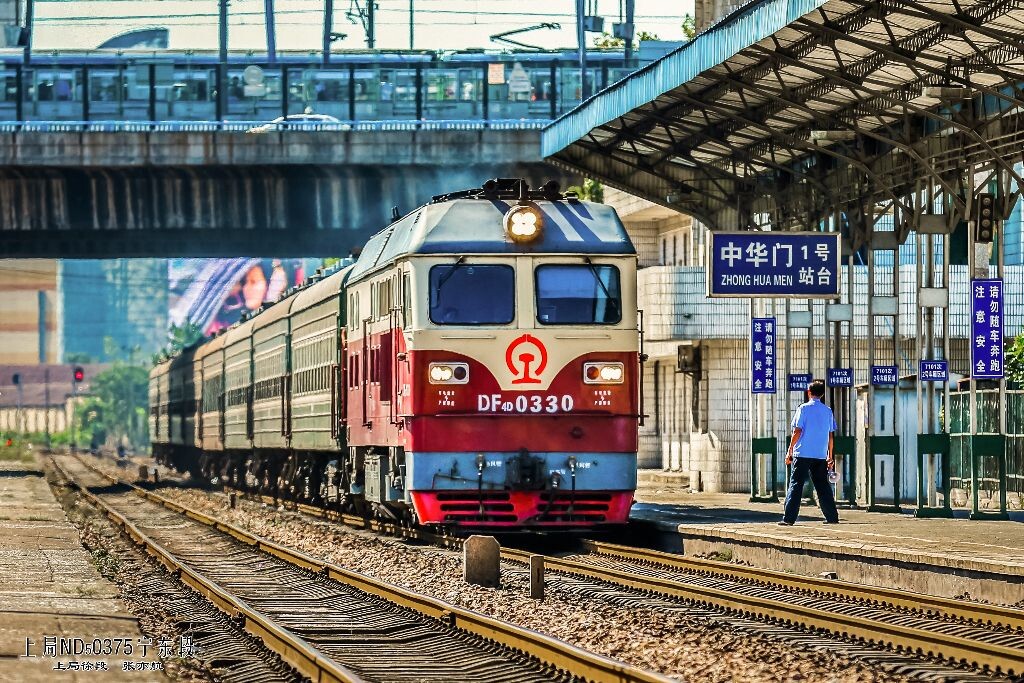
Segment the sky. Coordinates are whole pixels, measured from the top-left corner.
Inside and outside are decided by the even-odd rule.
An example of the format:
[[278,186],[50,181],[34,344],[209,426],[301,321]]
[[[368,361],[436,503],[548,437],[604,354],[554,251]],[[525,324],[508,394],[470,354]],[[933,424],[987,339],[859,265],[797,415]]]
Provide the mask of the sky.
[[[109,38],[133,29],[157,26],[169,27],[171,49],[216,49],[218,0],[36,0],[34,49],[92,48]],[[469,48],[502,48],[488,38],[491,34],[542,23],[557,23],[562,28],[538,30],[513,36],[518,40],[549,49],[575,47],[575,0],[413,0],[415,12],[415,49],[450,50]],[[274,0],[279,50],[319,50],[322,42],[323,0]],[[693,12],[693,0],[636,0],[636,28],[667,40],[683,40],[680,24],[684,15]],[[230,0],[229,45],[232,49],[265,49],[264,0]],[[409,47],[409,0],[377,0],[377,48],[405,49]],[[336,49],[364,49],[366,45],[363,27],[346,16],[353,5],[352,0],[334,0],[334,32],[349,34],[334,44]],[[620,0],[587,0],[605,20],[605,31],[611,33],[611,24],[619,20]],[[588,35],[589,44],[596,34]]]

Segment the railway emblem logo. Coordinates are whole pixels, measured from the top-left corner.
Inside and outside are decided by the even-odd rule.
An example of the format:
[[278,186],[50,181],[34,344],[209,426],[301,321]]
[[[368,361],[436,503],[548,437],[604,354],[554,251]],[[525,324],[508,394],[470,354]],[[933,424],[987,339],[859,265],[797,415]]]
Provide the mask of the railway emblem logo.
[[506,364],[514,377],[512,385],[542,383],[538,376],[543,372],[547,363],[547,350],[540,340],[529,334],[525,334],[512,341],[506,350]]

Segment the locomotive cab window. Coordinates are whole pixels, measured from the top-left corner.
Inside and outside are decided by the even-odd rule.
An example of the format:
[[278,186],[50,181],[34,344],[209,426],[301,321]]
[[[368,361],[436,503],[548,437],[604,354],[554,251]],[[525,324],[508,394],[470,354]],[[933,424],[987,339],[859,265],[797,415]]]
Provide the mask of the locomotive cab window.
[[513,322],[515,310],[514,272],[511,266],[500,264],[468,264],[461,261],[451,265],[434,265],[429,272],[429,313],[432,323],[446,325],[504,325]]
[[557,325],[562,324],[615,324],[621,321],[621,300],[619,270],[616,266],[587,264],[554,264],[538,266],[535,270],[537,318],[541,324]]

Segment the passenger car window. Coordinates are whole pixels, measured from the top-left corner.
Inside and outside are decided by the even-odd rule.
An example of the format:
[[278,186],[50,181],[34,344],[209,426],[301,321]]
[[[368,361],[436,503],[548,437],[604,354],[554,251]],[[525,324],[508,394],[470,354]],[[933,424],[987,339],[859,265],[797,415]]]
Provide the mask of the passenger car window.
[[436,324],[465,325],[509,324],[514,318],[515,301],[514,282],[514,272],[511,266],[497,264],[483,265],[460,263],[449,265],[434,265],[429,272],[430,285],[429,304],[430,320]]
[[615,324],[621,321],[621,301],[619,272],[617,267],[608,265],[571,265],[554,264],[538,266],[535,271],[537,316],[538,322],[545,324]]

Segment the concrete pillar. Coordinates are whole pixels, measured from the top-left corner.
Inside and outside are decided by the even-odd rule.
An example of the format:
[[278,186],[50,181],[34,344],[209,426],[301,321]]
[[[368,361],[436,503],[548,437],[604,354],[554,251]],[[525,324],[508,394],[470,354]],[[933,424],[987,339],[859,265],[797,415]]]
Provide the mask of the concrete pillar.
[[531,598],[541,600],[544,598],[544,556],[540,555],[530,555],[530,588]]
[[490,536],[472,535],[464,542],[464,579],[467,583],[496,588],[500,586],[500,547],[496,539]]

